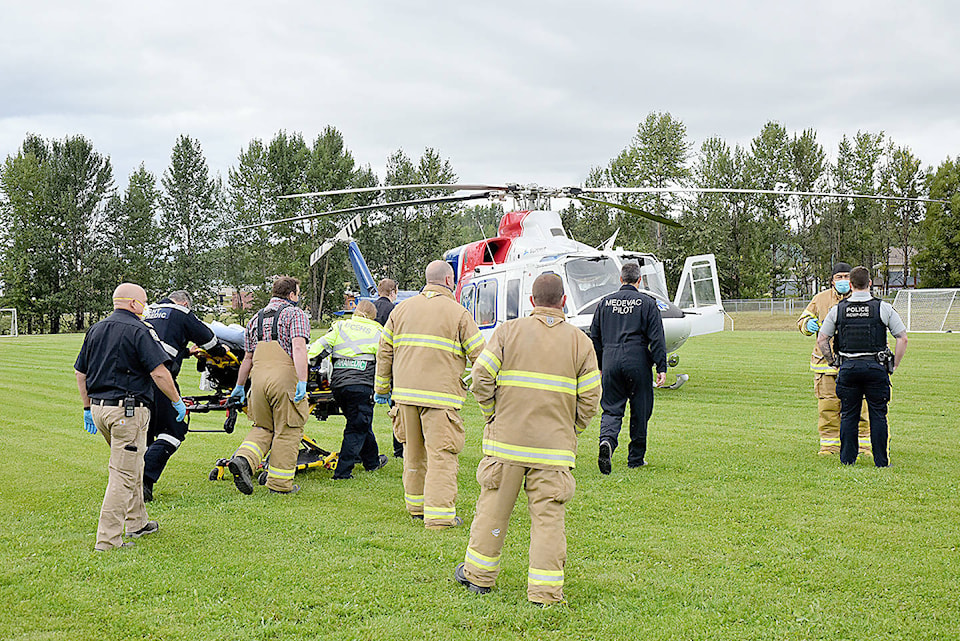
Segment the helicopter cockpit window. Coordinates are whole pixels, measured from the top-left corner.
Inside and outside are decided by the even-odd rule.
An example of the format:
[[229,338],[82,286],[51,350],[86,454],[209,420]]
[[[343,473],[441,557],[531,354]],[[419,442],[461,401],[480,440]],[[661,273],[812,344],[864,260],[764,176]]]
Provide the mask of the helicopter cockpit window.
[[471,316],[475,316],[474,312],[475,306],[474,301],[475,289],[476,289],[474,285],[470,284],[463,287],[461,294],[461,304],[470,312]]
[[620,288],[619,269],[614,261],[606,256],[601,258],[582,258],[574,259],[566,263],[565,268],[569,290],[568,295],[574,309],[578,310],[599,298],[615,291]]
[[477,324],[481,327],[496,325],[497,280],[487,280],[477,284],[478,293],[477,302],[477,307],[475,317]]

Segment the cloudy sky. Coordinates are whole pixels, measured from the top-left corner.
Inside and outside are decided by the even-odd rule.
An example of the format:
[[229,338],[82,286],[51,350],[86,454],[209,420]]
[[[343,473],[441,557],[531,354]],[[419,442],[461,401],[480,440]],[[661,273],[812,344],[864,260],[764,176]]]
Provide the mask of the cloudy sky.
[[43,2],[2,1],[0,57],[0,158],[16,152],[28,131],[50,139],[81,133],[112,158],[119,185],[142,162],[159,177],[168,165],[171,148],[181,132],[200,140],[211,169],[223,176],[252,138],[270,139],[280,130],[301,132],[310,142],[327,124],[339,128],[358,163],[371,165],[382,179],[387,155],[401,148],[414,159],[430,146],[449,159],[463,182],[533,182],[554,186],[582,183],[591,167],[604,165],[628,144],[638,125],[650,111],[667,111],[684,123],[695,146],[714,135],[746,146],[768,120],[776,120],[793,133],[812,127],[832,157],[841,135],[882,131],[932,166],[960,152],[960,4],[946,0],[757,2],[612,0],[535,2],[297,1]]

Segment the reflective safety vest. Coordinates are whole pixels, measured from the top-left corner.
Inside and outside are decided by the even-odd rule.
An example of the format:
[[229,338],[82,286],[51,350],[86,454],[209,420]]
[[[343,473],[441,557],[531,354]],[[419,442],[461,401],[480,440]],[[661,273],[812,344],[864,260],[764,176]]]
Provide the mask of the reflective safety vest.
[[471,388],[487,421],[482,442],[483,453],[506,461],[543,469],[575,467],[577,437],[587,426],[597,411],[601,393],[601,379],[593,343],[584,332],[566,322],[562,310],[537,306],[529,317],[511,320],[498,327],[473,368]]
[[[808,319],[816,318],[821,326],[829,311],[841,301],[846,299],[850,294],[842,296],[831,286],[829,289],[822,291],[815,295],[797,321],[799,331],[807,336],[817,336],[806,329]],[[814,340],[810,366],[811,371],[818,374],[826,374],[836,376],[838,372],[837,368],[830,366],[821,352],[816,340]]]
[[378,355],[375,392],[381,394],[392,393],[392,398],[396,403],[436,408],[461,409],[466,391],[462,379],[468,359],[475,363],[485,344],[481,333],[469,312],[456,301],[451,291],[441,285],[427,285],[421,293],[398,304],[389,316],[382,335]]
[[364,385],[373,386],[376,366],[376,356],[383,329],[376,321],[359,316],[336,322],[327,333],[312,344],[308,351],[308,357],[312,358],[327,353],[331,354],[333,369],[331,384],[335,387],[343,387],[349,385]]

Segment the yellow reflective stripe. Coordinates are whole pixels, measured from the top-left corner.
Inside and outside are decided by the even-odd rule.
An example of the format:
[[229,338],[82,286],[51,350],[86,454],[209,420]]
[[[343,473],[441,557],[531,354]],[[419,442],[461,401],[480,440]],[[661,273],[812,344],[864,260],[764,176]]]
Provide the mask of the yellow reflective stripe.
[[407,504],[413,506],[418,506],[423,505],[424,501],[424,495],[413,495],[405,493],[404,497]]
[[385,377],[377,375],[375,378],[375,384],[379,386],[381,385],[385,386],[389,385],[391,379],[389,377]]
[[468,563],[481,570],[492,571],[499,569],[501,555],[491,557],[481,554],[472,548],[468,546],[465,556],[465,562]]
[[385,327],[384,327],[381,338],[385,342],[390,345],[393,345],[394,334],[393,331]]
[[510,386],[544,390],[572,395],[577,395],[577,380],[571,377],[567,377],[520,370],[501,370],[497,377],[497,384],[501,386]]
[[571,450],[544,448],[535,448],[504,443],[485,438],[482,441],[482,451],[485,455],[494,456],[508,460],[526,463],[534,463],[573,467],[575,466],[575,453]]
[[495,400],[488,403],[483,403],[478,400],[478,405],[480,406],[481,412],[484,417],[488,419],[494,414],[495,406]]
[[501,362],[495,355],[488,350],[484,349],[478,358],[476,362],[484,367],[495,378],[500,370]]
[[528,567],[528,584],[533,585],[562,586],[564,582],[564,575],[563,570],[556,571],[539,569],[538,568]]
[[811,363],[810,367],[811,371],[821,374],[831,374],[835,375],[838,374],[838,369],[827,364],[817,364]]
[[829,446],[833,445],[840,446],[840,438],[821,438],[820,441],[821,446]]
[[283,469],[275,468],[269,465],[267,472],[269,477],[285,479],[293,479],[295,475],[296,469]]
[[420,404],[423,402],[435,403],[445,407],[450,407],[456,409],[461,409],[464,398],[460,396],[426,390],[420,390],[408,388],[394,388],[392,392],[392,397],[395,402],[406,402],[412,404]]
[[452,340],[439,336],[423,334],[399,334],[394,336],[393,342],[396,346],[419,347],[432,348],[460,355],[464,354],[461,345]]
[[427,518],[439,520],[444,519],[453,519],[456,515],[456,510],[454,506],[449,508],[430,506],[424,506],[424,516]]
[[238,448],[237,452],[244,449],[248,450],[258,457],[258,460],[262,460],[264,456],[263,452],[260,449],[256,444],[250,441],[244,441]]
[[463,350],[466,354],[473,350],[474,347],[483,342],[483,337],[481,333],[477,332],[474,336],[469,339],[466,343],[463,343]]
[[587,374],[577,378],[577,393],[579,394],[594,388],[600,385],[601,378],[601,374],[597,369]]

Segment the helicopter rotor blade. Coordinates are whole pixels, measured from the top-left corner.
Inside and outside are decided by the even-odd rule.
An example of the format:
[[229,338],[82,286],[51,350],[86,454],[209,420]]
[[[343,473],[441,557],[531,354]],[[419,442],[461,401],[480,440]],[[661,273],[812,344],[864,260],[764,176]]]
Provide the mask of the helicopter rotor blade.
[[570,194],[582,193],[639,194],[692,193],[734,194],[755,195],[772,195],[868,199],[948,204],[948,201],[925,198],[834,192],[819,192],[784,190],[722,188],[639,187],[637,188],[571,188]]
[[478,193],[464,196],[451,196],[411,200],[352,207],[343,209],[315,213],[241,226],[233,228],[227,231],[240,231],[268,226],[276,224],[303,221],[319,217],[347,213],[351,213],[408,206],[451,203],[489,198],[494,194],[491,192]]
[[609,206],[631,213],[638,215],[652,221],[675,227],[683,227],[683,225],[674,220],[650,213],[632,206],[590,198],[580,195],[570,195],[582,201]]
[[393,185],[374,187],[364,187],[284,195],[278,198],[285,199],[353,194],[410,189],[443,189],[453,191],[506,191],[508,186],[499,186],[468,184],[409,184],[407,185]]

